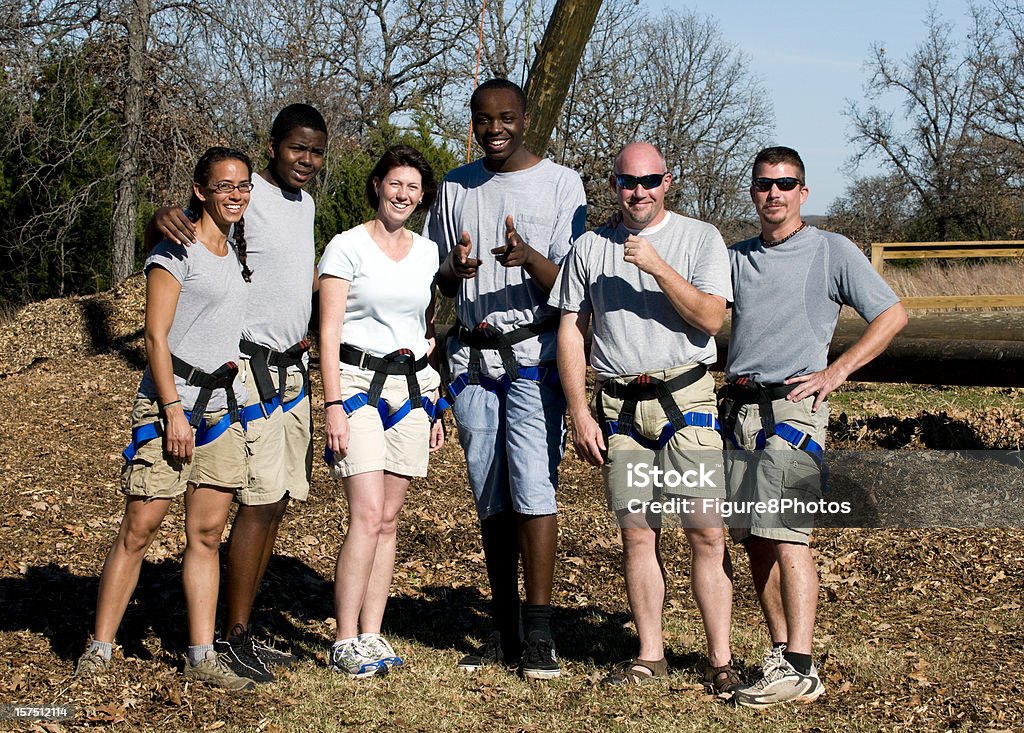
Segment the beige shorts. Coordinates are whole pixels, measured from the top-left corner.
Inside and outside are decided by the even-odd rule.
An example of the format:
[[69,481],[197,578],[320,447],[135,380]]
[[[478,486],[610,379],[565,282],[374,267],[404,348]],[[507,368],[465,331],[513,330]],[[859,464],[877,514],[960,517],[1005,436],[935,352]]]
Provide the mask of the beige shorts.
[[[639,444],[632,436],[613,434],[607,438],[608,455],[603,470],[606,498],[609,509],[619,511],[636,507],[638,503],[660,501],[663,496],[722,498],[726,496],[721,437],[714,429],[688,425],[675,433],[659,451]],[[674,401],[683,413],[695,412],[714,416],[716,412],[714,381],[710,374],[705,374],[701,379],[674,394]],[[646,438],[657,439],[669,421],[658,399],[637,402],[633,425]],[[598,411],[605,419],[616,420],[623,405],[623,400],[611,397],[603,389],[600,393],[601,404]],[[652,377],[666,381],[693,368],[692,364],[648,373]],[[614,380],[623,384],[633,380],[631,376]]]
[[[377,408],[366,404],[349,415],[350,440],[348,452],[344,458],[335,455],[330,466],[331,477],[342,478],[362,473],[384,470],[395,474],[413,477],[425,476],[427,472],[431,423],[424,409],[413,409],[399,422],[386,431]],[[393,413],[409,399],[406,377],[399,375],[388,375],[380,397]],[[369,374],[342,370],[341,375],[341,398],[345,399],[369,389],[371,378]],[[430,397],[440,384],[439,374],[429,365],[416,374],[422,395]]]
[[[729,491],[729,504],[738,510],[727,521],[732,539],[739,542],[751,535],[791,543],[808,544],[813,528],[813,515],[795,510],[784,510],[783,499],[796,505],[816,503],[822,496],[821,471],[818,461],[808,452],[796,448],[777,435],[767,439],[763,450],[756,450],[756,436],[762,428],[758,404],[747,404],[738,409],[734,432],[736,439],[744,450],[737,450],[728,439],[725,457]],[[775,423],[784,422],[809,435],[824,448],[830,409],[826,401],[816,413],[811,411],[815,396],[811,395],[797,404],[781,398],[772,402]]]
[[[121,477],[121,490],[124,495],[151,498],[173,498],[184,493],[188,484],[237,489],[246,484],[247,472],[244,443],[245,437],[240,423],[236,422],[212,442],[195,448],[191,464],[184,464],[165,453],[162,435],[141,446],[131,461],[124,464]],[[132,409],[132,429],[155,421],[159,415],[156,401],[138,397]],[[204,414],[208,423],[214,423],[226,414],[226,409]]]
[[[286,413],[280,407],[267,416],[249,421],[246,427],[245,440],[249,471],[249,482],[237,495],[238,502],[247,505],[264,505],[276,503],[287,494],[292,498],[303,501],[308,498],[312,465],[312,428],[309,394]],[[303,376],[299,371],[287,373],[284,400],[286,404],[300,395],[303,385]],[[240,374],[249,394],[249,404],[259,403],[259,395],[249,368],[249,359],[240,362]],[[278,386],[277,369],[271,368],[270,373],[274,386]]]

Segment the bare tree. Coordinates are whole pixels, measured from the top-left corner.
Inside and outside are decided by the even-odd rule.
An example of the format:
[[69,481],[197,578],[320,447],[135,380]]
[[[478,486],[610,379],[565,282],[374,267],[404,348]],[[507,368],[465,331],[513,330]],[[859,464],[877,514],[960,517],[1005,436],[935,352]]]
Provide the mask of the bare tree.
[[956,43],[953,28],[932,9],[925,21],[926,37],[903,62],[891,59],[882,45],[875,46],[867,65],[871,75],[865,86],[865,98],[876,101],[884,94],[896,93],[901,99],[902,116],[873,104],[867,107],[850,101],[847,113],[854,130],[851,141],[858,149],[850,164],[853,170],[865,159],[876,159],[911,191],[919,207],[934,222],[935,234],[941,241],[960,233],[958,224],[971,209],[978,192],[971,177],[976,170],[975,161],[981,150],[989,150],[978,127],[989,110],[990,99],[986,92],[986,76],[989,71],[994,42],[993,31],[983,14],[974,9],[971,29],[964,41]]
[[[583,175],[593,211],[592,221],[605,218],[612,204],[606,190],[612,155],[625,144],[637,139],[658,143],[676,180],[668,203],[674,210],[728,228],[749,209],[745,196],[750,161],[766,140],[773,124],[772,108],[761,85],[749,71],[747,59],[724,39],[713,20],[696,14],[667,11],[656,17],[644,16],[630,0],[609,0],[602,9],[550,149]],[[649,54],[648,48],[659,48],[659,54]]]

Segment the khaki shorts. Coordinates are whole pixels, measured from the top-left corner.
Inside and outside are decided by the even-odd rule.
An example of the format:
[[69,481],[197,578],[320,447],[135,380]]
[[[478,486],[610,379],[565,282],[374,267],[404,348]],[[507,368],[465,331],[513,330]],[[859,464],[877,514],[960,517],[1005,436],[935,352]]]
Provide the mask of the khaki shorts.
[[[191,464],[183,464],[165,453],[162,435],[142,445],[132,460],[123,466],[121,478],[121,490],[124,495],[151,498],[173,498],[184,493],[188,484],[237,489],[245,485],[247,476],[243,431],[240,423],[236,422],[211,443],[196,447]],[[156,401],[138,397],[132,409],[132,429],[157,421],[159,413]],[[226,414],[226,409],[204,414],[208,424],[214,423]]]
[[[607,436],[608,453],[603,472],[607,506],[613,511],[625,510],[644,502],[660,501],[663,496],[710,498],[724,498],[726,494],[721,437],[714,429],[688,425],[674,434],[662,449],[657,451],[643,446],[630,436],[615,434]],[[674,394],[674,401],[683,413],[696,412],[714,416],[716,412],[714,381],[710,374],[705,374],[701,379]],[[637,402],[633,425],[645,438],[657,439],[669,421],[658,399]],[[611,397],[602,389],[598,414],[609,420],[616,420],[623,405],[623,400]],[[693,368],[692,364],[648,373],[652,377],[666,381]],[[631,382],[632,376],[613,380],[623,384]]]
[[[743,450],[738,449],[728,440],[725,456],[730,506],[740,509],[727,519],[732,539],[739,542],[751,535],[779,541],[808,544],[813,528],[813,514],[796,510],[784,511],[782,501],[810,504],[822,498],[821,470],[818,461],[806,451],[798,449],[777,435],[768,439],[763,450],[755,450],[757,433],[762,429],[758,404],[749,404],[741,407],[736,415],[735,436]],[[784,422],[809,435],[824,448],[829,412],[827,401],[814,413],[810,412],[815,398],[812,394],[797,404],[781,398],[772,402],[775,423]]]
[[[308,394],[288,412],[279,407],[268,416],[248,421],[245,433],[246,452],[249,465],[249,482],[236,497],[241,505],[266,505],[278,502],[286,495],[303,502],[308,498],[312,465],[312,431],[310,401]],[[298,396],[303,388],[303,376],[298,370],[287,373],[284,399],[286,403]],[[249,368],[249,359],[243,359],[240,365],[240,377],[247,386],[250,405],[258,403],[260,398]],[[270,374],[274,387],[278,386],[277,370],[271,367]]]
[[[342,478],[362,473],[384,470],[395,474],[413,477],[425,476],[427,472],[431,423],[424,409],[413,409],[399,422],[385,431],[377,408],[366,404],[349,415],[350,440],[348,452],[344,458],[335,455],[330,466],[331,477]],[[406,377],[401,375],[388,375],[380,397],[393,413],[409,399]],[[341,374],[341,399],[346,399],[358,393],[368,391],[372,378],[370,374],[343,370]],[[429,365],[417,373],[421,395],[430,397],[440,384],[439,374]]]

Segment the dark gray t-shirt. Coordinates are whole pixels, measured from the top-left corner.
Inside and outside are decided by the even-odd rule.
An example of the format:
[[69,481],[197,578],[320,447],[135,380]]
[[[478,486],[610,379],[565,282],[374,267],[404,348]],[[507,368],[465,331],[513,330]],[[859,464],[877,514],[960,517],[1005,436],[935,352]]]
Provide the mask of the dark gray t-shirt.
[[[623,244],[630,232],[621,224],[615,229],[601,229],[583,234],[574,244],[573,250],[563,263],[548,303],[565,310],[593,314],[593,337],[591,364],[601,377],[626,376],[693,363],[713,364],[718,356],[714,339],[682,318],[659,287],[655,278],[623,260]],[[666,263],[698,290],[732,300],[732,294],[727,251],[719,231],[710,224],[669,212],[658,226],[637,233],[647,239]]]
[[[145,272],[157,266],[170,273],[181,285],[173,321],[167,339],[170,352],[197,369],[211,373],[227,362],[239,362],[239,343],[246,306],[248,288],[242,277],[240,264],[233,246],[223,258],[213,254],[199,240],[187,248],[164,239],[151,252],[145,262]],[[175,374],[175,384],[184,409],[191,410],[199,393],[199,387],[185,385],[185,380]],[[141,380],[138,395],[157,400],[157,394],[148,365]],[[206,409],[212,411],[225,408],[227,404],[225,390],[214,390]],[[234,392],[239,405],[244,405],[247,395],[241,380],[235,377]]]
[[736,244],[729,251],[734,293],[734,302],[726,378],[730,381],[743,377],[765,384],[778,384],[788,378],[822,370],[827,366],[828,350],[842,305],[852,306],[868,323],[900,300],[854,244],[844,236],[809,226],[780,245],[766,248],[757,237]]
[[[585,231],[586,203],[584,187],[578,173],[545,159],[527,169],[509,173],[495,173],[488,170],[481,160],[450,171],[442,183],[425,225],[425,236],[437,243],[442,263],[460,239],[462,231],[467,231],[472,239],[472,256],[482,260],[477,276],[463,282],[456,297],[456,310],[459,320],[470,329],[484,321],[505,333],[558,313],[547,304],[547,294],[538,290],[522,267],[505,267],[496,260],[490,250],[505,245],[506,215],[512,215],[518,234],[535,250],[557,264],[566,256],[574,239]],[[518,362],[524,366],[555,359],[555,334],[553,330],[515,345],[514,350]],[[455,343],[451,357],[453,375],[465,370],[469,351]],[[484,351],[488,376],[500,378],[504,373],[496,351]]]

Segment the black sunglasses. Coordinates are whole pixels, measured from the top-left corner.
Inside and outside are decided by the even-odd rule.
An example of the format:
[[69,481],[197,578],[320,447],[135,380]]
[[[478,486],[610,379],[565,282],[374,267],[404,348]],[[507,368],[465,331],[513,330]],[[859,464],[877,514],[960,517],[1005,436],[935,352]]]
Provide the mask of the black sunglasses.
[[782,191],[790,191],[799,186],[804,185],[800,179],[793,177],[770,178],[766,177],[759,177],[752,180],[752,185],[758,192],[769,192],[774,184]]
[[628,174],[613,174],[619,188],[629,190],[633,190],[639,185],[648,190],[656,188],[661,185],[667,173],[651,174],[640,176],[636,176]]

